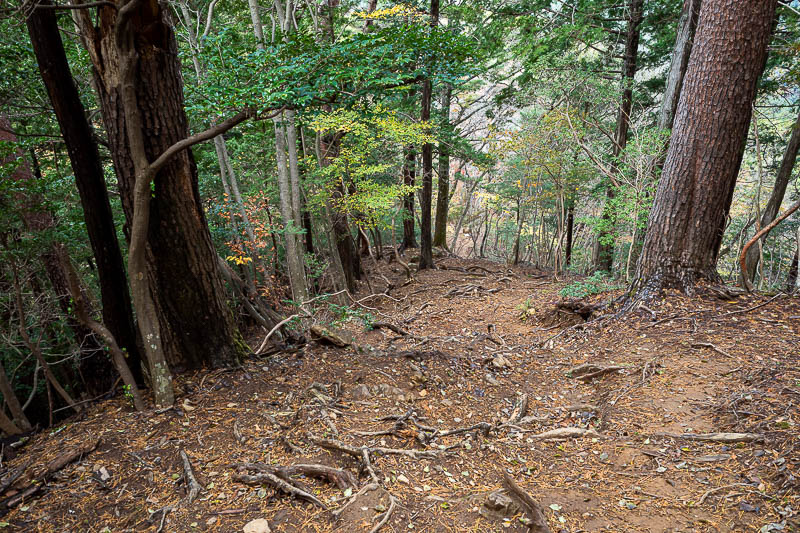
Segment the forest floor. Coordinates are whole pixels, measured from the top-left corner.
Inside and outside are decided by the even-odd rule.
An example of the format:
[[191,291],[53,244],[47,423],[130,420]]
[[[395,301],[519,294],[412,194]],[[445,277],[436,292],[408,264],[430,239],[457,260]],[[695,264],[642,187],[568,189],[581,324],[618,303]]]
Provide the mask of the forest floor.
[[[448,269],[419,272],[409,284],[396,263],[379,268],[396,287],[389,296],[362,300],[373,320],[397,326],[399,333],[382,325],[369,331],[356,319],[343,324],[355,343],[343,348],[314,341],[299,349],[247,360],[241,369],[180,376],[175,380],[180,397],[173,410],[135,414],[122,397],[93,405],[83,418],[35,435],[3,469],[6,474],[28,464],[15,486],[22,486],[74,450],[95,448],[48,476],[46,487],[4,516],[1,528],[10,531],[75,532],[170,531],[240,532],[251,520],[266,519],[275,532],[369,532],[390,513],[380,532],[526,531],[524,507],[503,495],[503,471],[540,504],[552,532],[668,532],[797,531],[800,506],[800,408],[800,297],[761,295],[724,297],[709,291],[692,298],[674,294],[637,313],[576,326],[554,319],[553,306],[567,281],[553,281],[540,272],[488,262],[446,258],[437,262]],[[275,468],[236,466],[256,462],[275,467],[315,463],[348,471],[329,481]],[[286,479],[320,501],[312,504],[271,488],[266,479]],[[333,448],[369,446],[369,459],[381,485],[375,488],[361,458]],[[183,450],[202,489],[189,504]],[[595,376],[569,371],[586,362],[597,366]],[[719,432],[739,434],[718,436],[734,442],[702,441]],[[376,447],[418,451],[382,454]],[[597,303],[619,295],[613,292],[592,297]],[[337,518],[331,513],[357,496]],[[547,432],[570,427],[566,436]],[[265,333],[253,337],[256,347]]]

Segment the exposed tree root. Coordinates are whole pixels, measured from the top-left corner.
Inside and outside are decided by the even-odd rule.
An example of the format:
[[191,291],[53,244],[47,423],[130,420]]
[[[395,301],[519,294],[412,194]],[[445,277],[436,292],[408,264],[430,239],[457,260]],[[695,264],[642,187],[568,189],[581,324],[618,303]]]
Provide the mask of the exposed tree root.
[[[266,484],[291,496],[307,501],[327,510],[327,506],[321,501],[309,492],[294,485],[289,477],[283,478],[279,475],[284,473],[272,467],[259,463],[242,463],[235,465],[238,471],[233,477],[234,480],[247,484],[254,485]],[[247,474],[251,471],[255,471],[255,474]]]
[[190,460],[184,450],[180,450],[180,456],[183,464],[184,472],[184,477],[187,488],[187,501],[190,505],[203,489],[202,485],[196,479]]
[[531,532],[538,533],[552,533],[546,520],[542,506],[529,494],[516,484],[513,478],[504,470],[503,475],[504,484],[509,492],[522,504],[530,521],[528,525]]
[[751,433],[722,433],[697,434],[691,433],[678,434],[664,433],[655,433],[654,436],[688,440],[692,441],[726,443],[755,442],[764,440],[764,435]]

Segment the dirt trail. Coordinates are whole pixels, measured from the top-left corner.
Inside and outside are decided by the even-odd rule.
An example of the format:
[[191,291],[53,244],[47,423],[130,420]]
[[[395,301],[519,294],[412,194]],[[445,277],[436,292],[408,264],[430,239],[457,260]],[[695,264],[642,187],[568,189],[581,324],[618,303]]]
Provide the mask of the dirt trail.
[[[356,319],[345,324],[358,348],[339,348],[314,342],[296,350],[246,362],[242,369],[179,377],[179,407],[163,413],[132,414],[122,398],[95,405],[86,419],[34,437],[17,458],[2,466],[9,471],[32,459],[31,472],[70,448],[100,437],[97,449],[52,476],[42,496],[12,510],[3,519],[10,531],[74,532],[165,531],[237,532],[253,519],[266,518],[274,531],[369,531],[393,509],[380,531],[527,531],[520,507],[487,504],[487,495],[502,488],[504,469],[541,505],[552,531],[672,532],[797,531],[800,400],[800,298],[748,296],[725,300],[710,294],[691,299],[677,295],[625,318],[575,327],[553,339],[566,326],[552,325],[552,307],[565,283],[548,281],[534,272],[486,262],[441,260],[448,269],[418,273],[409,285],[396,265],[381,265],[382,272],[397,288],[387,297],[364,299],[362,309],[374,321],[391,323],[408,336],[382,326],[368,332]],[[321,437],[347,445],[431,451],[436,457],[369,454],[381,488],[366,492],[335,521],[329,511],[266,487],[246,485],[236,474],[234,464],[259,462],[279,466],[313,463],[344,469],[358,477],[358,487],[345,489],[327,481],[295,476],[291,478],[329,508],[338,508],[371,480],[361,458],[319,447]],[[180,450],[184,450],[203,489],[191,504],[187,501]],[[684,437],[718,432],[751,434],[747,442],[711,443]],[[568,372],[583,363],[623,367],[588,380]],[[586,431],[576,438],[544,439],[539,434],[561,428]],[[522,321],[520,307],[527,299],[530,311]],[[518,412],[523,394],[528,406]],[[447,430],[473,428],[447,435]]]

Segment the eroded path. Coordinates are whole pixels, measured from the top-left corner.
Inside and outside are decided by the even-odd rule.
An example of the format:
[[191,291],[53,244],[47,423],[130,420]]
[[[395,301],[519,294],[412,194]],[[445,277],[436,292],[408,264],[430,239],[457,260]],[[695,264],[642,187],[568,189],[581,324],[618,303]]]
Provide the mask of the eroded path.
[[[354,346],[342,348],[315,342],[297,350],[249,360],[242,370],[180,377],[180,407],[163,413],[134,414],[120,398],[94,407],[87,419],[35,437],[18,459],[2,466],[10,470],[32,459],[31,473],[70,448],[99,437],[98,449],[54,474],[42,495],[5,516],[11,530],[64,531],[239,531],[254,519],[265,518],[274,531],[370,531],[386,518],[379,531],[528,531],[520,519],[527,514],[501,492],[504,470],[542,506],[551,531],[679,532],[790,531],[797,526],[800,404],[800,299],[787,297],[702,295],[692,300],[676,295],[633,316],[575,327],[552,339],[567,326],[552,319],[552,307],[564,282],[553,282],[535,273],[491,263],[447,259],[440,262],[449,269],[420,273],[406,286],[401,268],[382,264],[382,273],[397,287],[387,297],[363,299],[362,311],[369,322],[388,323],[367,332],[356,318],[340,326],[354,336]],[[324,465],[351,473],[348,479],[327,480],[269,466]],[[272,489],[266,478],[248,479],[272,472],[319,501],[317,505]],[[185,451],[202,491],[188,503],[180,450]],[[362,488],[376,481],[377,489],[365,491],[335,519],[321,505],[338,509]],[[737,433],[726,443],[694,440],[718,433]],[[359,451],[366,445],[373,478]],[[571,433],[562,439],[546,432],[563,429]],[[261,471],[243,463],[262,463]]]

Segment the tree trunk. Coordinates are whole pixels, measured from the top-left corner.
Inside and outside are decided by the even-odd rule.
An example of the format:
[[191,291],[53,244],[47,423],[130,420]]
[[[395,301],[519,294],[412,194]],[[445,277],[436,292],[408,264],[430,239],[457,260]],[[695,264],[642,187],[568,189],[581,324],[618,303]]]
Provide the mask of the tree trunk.
[[[403,248],[417,248],[415,232],[415,216],[414,212],[415,202],[415,194],[413,191],[406,194],[403,199],[403,206],[404,210],[403,217]],[[405,146],[404,153],[404,161],[402,169],[404,186],[414,187],[416,175],[416,153],[413,145]]]
[[798,226],[796,238],[796,246],[793,259],[790,268],[787,278],[786,287],[786,292],[791,293],[800,288],[800,276],[798,276],[799,265],[798,264],[800,256],[800,226]]
[[[0,362],[0,390],[13,418],[13,423],[16,428],[16,433],[33,429],[17,396],[2,364]],[[0,414],[5,412],[0,408]],[[4,432],[6,428],[0,427]]]
[[[103,322],[125,352],[129,366],[137,382],[142,384],[141,357],[138,346],[126,274],[115,228],[113,215],[107,193],[104,174],[97,146],[70,69],[57,24],[55,13],[52,9],[35,9],[27,19],[27,26],[40,71],[67,147],[83,209],[85,223],[97,266],[102,305]],[[40,6],[52,5],[50,0],[41,0]]]
[[[245,348],[224,297],[223,283],[199,194],[196,167],[191,150],[183,150],[170,159],[154,176],[152,191],[141,199],[143,208],[148,208],[143,269],[135,272],[129,263],[129,274],[146,282],[153,314],[158,323],[160,340],[166,361],[177,369],[186,368],[231,366],[237,364]],[[156,0],[143,0],[135,7],[122,0],[118,0],[119,7],[126,6],[135,10],[127,28],[133,52],[131,90],[130,98],[125,98],[126,85],[121,77],[123,58],[115,34],[118,10],[109,6],[100,6],[96,27],[87,10],[80,10],[81,31],[94,67],[96,85],[119,183],[123,207],[129,226],[135,226],[135,186],[138,178],[134,137],[141,134],[145,158],[138,161],[139,167],[157,158],[169,147],[189,136],[188,123],[184,108],[182,79],[174,33],[167,14]],[[140,323],[145,312],[137,305],[136,310]],[[130,113],[140,126],[129,127]]]
[[777,0],[705,0],[702,5],[695,42],[680,98],[671,143],[649,220],[643,248],[631,294],[637,300],[651,298],[660,288],[671,287],[690,293],[697,279],[720,280],[715,268],[724,228],[743,154],[759,76],[764,69]]
[[[784,198],[800,148],[800,114],[793,126],[790,138],[785,150],[776,178],[775,184],[768,202],[761,215],[760,227],[766,227],[774,220],[777,215]],[[758,247],[749,248],[746,258],[747,271],[750,283],[754,280],[756,271],[760,258]]]
[[[420,201],[421,217],[421,242],[419,270],[434,268],[432,249],[432,232],[431,223],[433,166],[433,143],[425,143],[422,147],[422,165],[423,181]],[[421,109],[420,120],[424,123],[429,123],[431,114],[431,104],[433,88],[432,80],[428,77],[423,83],[421,102]],[[438,26],[439,10],[439,0],[430,0],[430,24],[432,32]]]
[[[435,218],[435,230],[432,245],[446,248],[447,244],[446,240],[449,202],[450,196],[449,188],[450,168],[450,150],[449,145],[450,139],[447,137],[439,142],[438,177],[438,187],[437,202]],[[446,83],[442,97],[442,103],[443,125],[445,130],[449,132],[450,126],[450,109],[452,93],[452,86]]]
[[[612,150],[612,173],[618,169],[619,163],[619,158],[626,147],[631,117],[634,79],[636,74],[642,12],[644,0],[630,0],[628,7],[628,20],[622,77],[623,94],[619,108]],[[614,235],[615,217],[613,203],[616,192],[613,184],[608,183],[606,190],[606,203],[603,210],[602,217],[604,224],[602,232],[598,237],[596,264],[596,270],[611,272],[613,267],[614,255]]]
[[678,25],[676,41],[666,81],[666,86],[659,113],[658,125],[659,129],[672,129],[680,94],[694,41],[695,33],[699,16],[702,0],[685,0]]
[[295,213],[292,196],[284,133],[284,125],[281,114],[274,119],[276,157],[277,163],[280,210],[284,228],[283,233],[286,252],[286,259],[293,299],[299,304],[305,301],[308,297],[303,262],[300,256],[302,252],[298,245],[298,232],[299,226],[295,225]]
[[565,265],[567,268],[571,265],[572,257],[574,222],[574,213],[575,209],[574,200],[571,200],[568,207],[567,217],[566,240],[565,261]]

